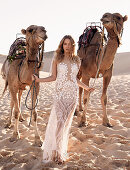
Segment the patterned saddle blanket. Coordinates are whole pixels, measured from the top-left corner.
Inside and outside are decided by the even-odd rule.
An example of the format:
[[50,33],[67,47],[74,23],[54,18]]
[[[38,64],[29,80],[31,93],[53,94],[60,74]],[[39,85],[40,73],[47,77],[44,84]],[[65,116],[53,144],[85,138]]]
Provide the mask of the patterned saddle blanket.
[[78,51],[81,47],[81,46],[85,47],[89,45],[91,41],[94,36],[94,34],[99,30],[95,27],[96,28],[91,27],[87,27],[84,31],[82,35],[79,37],[78,46]]
[[13,43],[10,48],[9,53],[7,57],[7,59],[9,62],[10,63],[14,60],[18,58],[18,56],[26,57],[26,42],[25,38],[21,37],[19,38],[17,38]]

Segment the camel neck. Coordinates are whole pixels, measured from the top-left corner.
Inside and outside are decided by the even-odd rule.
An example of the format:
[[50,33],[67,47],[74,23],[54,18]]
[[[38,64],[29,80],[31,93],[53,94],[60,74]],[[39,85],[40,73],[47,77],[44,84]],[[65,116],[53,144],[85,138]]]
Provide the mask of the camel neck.
[[38,47],[36,48],[28,46],[26,48],[26,54],[28,59],[31,60],[35,60],[38,54]]
[[115,56],[118,46],[117,37],[111,37],[113,38],[110,37],[107,44],[103,59],[101,66],[101,70],[108,70],[111,66],[113,62]]

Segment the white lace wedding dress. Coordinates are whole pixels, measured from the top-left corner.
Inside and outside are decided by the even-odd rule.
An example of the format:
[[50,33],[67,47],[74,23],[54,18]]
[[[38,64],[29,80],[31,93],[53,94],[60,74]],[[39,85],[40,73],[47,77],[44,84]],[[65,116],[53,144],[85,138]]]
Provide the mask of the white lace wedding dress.
[[68,144],[69,130],[71,126],[73,115],[77,104],[78,96],[78,86],[76,78],[79,69],[77,64],[75,63],[68,63],[62,62],[57,65],[57,71],[56,88],[53,106],[49,119],[45,135],[45,138],[43,146],[43,162],[54,161],[60,161],[58,160],[65,161],[67,158],[67,148]]

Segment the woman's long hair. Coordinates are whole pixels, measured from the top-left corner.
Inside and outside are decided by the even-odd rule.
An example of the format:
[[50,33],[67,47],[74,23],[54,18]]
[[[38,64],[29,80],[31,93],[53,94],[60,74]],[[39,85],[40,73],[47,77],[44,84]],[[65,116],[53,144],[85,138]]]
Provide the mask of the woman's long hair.
[[70,60],[74,62],[79,63],[80,61],[79,57],[75,55],[75,43],[73,38],[69,35],[65,35],[60,42],[60,43],[57,50],[56,49],[56,54],[55,58],[57,62],[61,62],[64,58],[64,51],[63,46],[65,39],[69,39],[71,43],[72,48]]

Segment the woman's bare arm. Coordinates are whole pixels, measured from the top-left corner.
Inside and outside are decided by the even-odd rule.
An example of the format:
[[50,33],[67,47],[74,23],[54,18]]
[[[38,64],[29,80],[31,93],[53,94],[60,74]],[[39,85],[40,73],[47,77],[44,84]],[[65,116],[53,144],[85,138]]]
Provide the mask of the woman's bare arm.
[[35,75],[32,76],[32,80],[34,81],[35,80],[37,82],[48,82],[55,81],[57,76],[57,63],[54,59],[52,65],[52,72],[51,76],[44,78],[39,78]]
[[94,91],[96,89],[92,88],[91,88],[86,85],[77,78],[77,80],[78,86],[90,92]]

